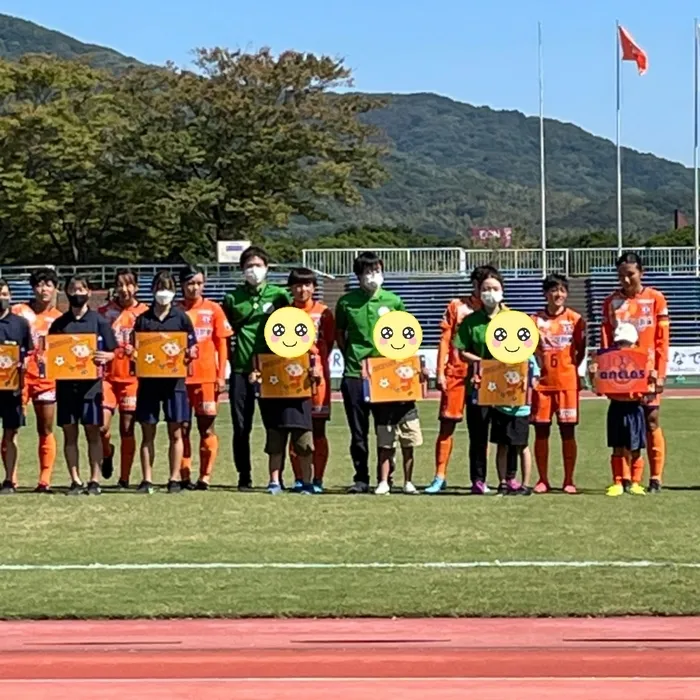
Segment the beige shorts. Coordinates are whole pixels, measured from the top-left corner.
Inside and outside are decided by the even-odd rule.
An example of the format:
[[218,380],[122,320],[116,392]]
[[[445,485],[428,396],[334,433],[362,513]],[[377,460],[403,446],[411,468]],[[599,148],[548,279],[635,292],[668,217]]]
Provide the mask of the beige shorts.
[[291,441],[295,453],[299,456],[304,457],[313,453],[314,449],[313,432],[307,430],[295,428],[291,429],[280,429],[267,429],[266,436],[265,453],[269,455],[274,455],[285,454],[289,437]]
[[394,449],[399,444],[402,448],[411,447],[420,447],[423,443],[423,438],[420,424],[420,420],[417,418],[411,420],[399,422],[397,425],[380,425],[376,427],[377,443],[379,448],[384,449]]

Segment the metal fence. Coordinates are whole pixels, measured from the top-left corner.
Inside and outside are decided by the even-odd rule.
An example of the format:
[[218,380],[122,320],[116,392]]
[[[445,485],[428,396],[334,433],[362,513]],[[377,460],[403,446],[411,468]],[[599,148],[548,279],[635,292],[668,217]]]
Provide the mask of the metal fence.
[[[571,276],[586,276],[594,273],[614,271],[619,250],[612,248],[561,249],[548,249],[544,252],[540,249],[464,249],[460,248],[378,249],[304,249],[303,254],[304,265],[334,277],[351,275],[353,261],[362,250],[374,250],[383,260],[387,271],[400,274],[429,275],[437,273],[456,274],[467,274],[478,265],[491,264],[510,275],[517,277],[541,277],[545,273],[557,272]],[[625,250],[639,254],[647,271],[665,274],[675,273],[700,275],[698,256],[694,247],[632,248]]]

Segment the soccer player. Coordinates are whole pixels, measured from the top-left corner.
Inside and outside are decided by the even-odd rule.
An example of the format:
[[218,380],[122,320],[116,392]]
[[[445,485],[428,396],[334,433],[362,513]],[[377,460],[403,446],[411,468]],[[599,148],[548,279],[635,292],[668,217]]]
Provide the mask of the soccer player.
[[32,335],[33,349],[28,358],[24,375],[23,392],[23,402],[25,406],[31,401],[34,408],[38,438],[38,456],[40,471],[36,493],[51,494],[51,481],[57,453],[56,439],[53,431],[56,411],[56,383],[43,377],[40,362],[43,339],[47,334],[51,325],[61,314],[56,307],[56,299],[59,280],[56,271],[50,268],[38,268],[31,273],[29,281],[35,298],[30,302],[15,305],[12,310],[14,314],[24,317],[29,323]]
[[[103,416],[103,381],[100,376],[97,380],[61,380],[57,382],[57,417],[64,434],[64,452],[71,480],[69,495],[99,495],[101,491],[99,484],[103,457],[101,435]],[[52,323],[48,335],[63,334],[73,335],[90,334],[97,336],[97,350],[91,360],[102,369],[113,360],[117,344],[111,326],[102,316],[88,307],[91,294],[89,279],[77,273],[67,279],[65,289],[70,309]],[[79,424],[83,425],[88,444],[88,453],[91,476],[86,491],[79,475],[79,450],[78,446]]]
[[349,489],[350,493],[367,493],[369,489],[369,455],[368,440],[370,412],[377,412],[365,401],[362,374],[362,363],[366,358],[379,356],[372,339],[374,326],[382,314],[392,311],[405,311],[405,305],[399,296],[382,288],[384,280],[384,262],[373,252],[363,252],[355,259],[353,269],[360,283],[360,288],[349,292],[338,300],[335,313],[336,327],[336,341],[345,359],[345,369],[341,387],[345,411],[351,434],[350,452],[355,471],[354,483]]
[[[317,338],[311,352],[314,359],[313,369],[316,385],[312,400],[313,438],[314,443],[313,464],[313,488],[316,493],[323,493],[323,480],[329,456],[329,447],[326,432],[326,425],[330,418],[331,396],[331,388],[329,358],[335,341],[335,322],[331,310],[321,302],[314,300],[313,296],[317,285],[317,278],[312,270],[305,268],[297,268],[290,272],[288,283],[293,299],[293,305],[307,312],[315,324]],[[290,442],[290,454],[295,477],[295,490],[301,490],[303,483],[300,461],[294,452]]]
[[440,325],[441,333],[437,361],[437,385],[441,392],[441,398],[439,416],[440,426],[435,448],[435,462],[436,470],[434,480],[425,490],[425,494],[435,494],[445,489],[447,468],[453,448],[453,436],[458,423],[462,421],[465,412],[466,398],[466,381],[468,370],[467,364],[460,358],[459,352],[453,345],[459,326],[466,317],[482,306],[479,297],[479,287],[480,279],[486,268],[478,267],[473,270],[470,279],[473,288],[472,294],[450,301],[445,311]]
[[103,386],[103,417],[102,436],[103,452],[102,475],[106,480],[112,477],[114,448],[111,438],[111,424],[114,413],[119,409],[120,456],[120,475],[118,484],[121,489],[128,489],[136,448],[134,412],[135,414],[138,382],[132,371],[133,341],[133,329],[137,317],[149,308],[137,300],[138,282],[136,273],[127,267],[116,271],[114,282],[113,298],[97,311],[110,323],[118,344],[114,359],[106,369]]
[[233,456],[238,475],[238,489],[245,492],[252,488],[252,470],[250,450],[250,438],[255,410],[255,385],[249,381],[255,355],[267,352],[267,344],[264,337],[264,328],[269,315],[277,309],[291,304],[291,298],[286,290],[281,287],[267,283],[269,259],[267,254],[262,248],[251,246],[242,253],[239,264],[246,282],[225,296],[223,309],[234,333],[235,343],[231,356],[231,374],[229,382],[230,407],[233,426]]
[[632,323],[636,328],[639,336],[638,347],[647,352],[655,373],[654,397],[643,406],[646,423],[646,447],[649,459],[651,473],[648,490],[650,494],[660,493],[665,461],[665,440],[659,421],[660,402],[666,377],[669,347],[669,319],[668,306],[664,295],[655,289],[643,286],[643,262],[637,254],[628,252],[621,255],[616,264],[620,288],[604,300],[602,312],[601,348],[612,347],[615,328],[621,323]]
[[[143,379],[139,381],[137,394],[136,417],[142,428],[142,441],[140,451],[143,479],[136,492],[143,494],[152,494],[154,490],[152,469],[155,456],[155,439],[162,406],[168,430],[169,444],[169,478],[167,486],[168,493],[176,494],[182,491],[180,473],[184,453],[183,428],[190,418],[190,409],[184,376],[183,378]],[[152,285],[153,302],[146,312],[138,317],[134,325],[134,333],[145,332],[166,333],[183,332],[187,334],[187,362],[195,356],[196,337],[193,325],[188,315],[180,308],[173,304],[176,287],[174,279],[169,272],[161,271],[154,277]]]
[[[0,413],[3,423],[2,448],[2,455],[5,471],[5,475],[0,494],[16,494],[17,476],[16,470],[18,453],[17,437],[19,428],[24,425],[24,416],[21,390],[1,390],[0,395]],[[9,285],[4,279],[0,279],[0,344],[18,346],[20,353],[20,363],[24,361],[33,348],[30,325],[24,317],[17,315],[10,310],[12,306]]]
[[578,368],[585,358],[586,350],[586,336],[585,323],[580,314],[567,307],[568,282],[565,276],[551,273],[543,282],[543,291],[546,301],[546,306],[533,317],[540,334],[540,342],[536,353],[541,371],[538,387],[532,394],[532,421],[535,425],[535,457],[539,476],[535,489],[536,494],[550,492],[549,467],[549,442],[553,417],[556,415],[561,438],[564,473],[563,491],[568,494],[577,494],[574,482],[574,473],[577,456],[575,429],[578,422],[580,386]]
[[193,487],[191,479],[192,451],[190,435],[192,422],[185,423],[183,435],[184,449],[181,472],[181,484],[184,489],[208,490],[219,446],[218,437],[214,430],[214,424],[217,416],[219,395],[226,391],[226,369],[228,358],[228,345],[232,330],[220,305],[203,297],[205,277],[203,269],[195,266],[187,266],[180,271],[179,278],[184,298],[182,305],[193,325],[197,341],[197,354],[190,364],[186,384],[190,407],[196,418],[200,438],[199,447],[200,468],[198,481]]

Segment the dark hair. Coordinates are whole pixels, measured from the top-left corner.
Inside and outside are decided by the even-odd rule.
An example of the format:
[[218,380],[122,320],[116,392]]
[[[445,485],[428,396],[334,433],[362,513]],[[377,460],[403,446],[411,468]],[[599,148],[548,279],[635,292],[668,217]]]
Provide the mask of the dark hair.
[[93,289],[92,288],[89,278],[83,274],[77,273],[67,277],[65,282],[64,289],[67,291],[71,285],[81,283],[89,290]]
[[310,269],[301,267],[299,268],[295,268],[290,271],[287,284],[290,286],[301,284],[312,284],[317,287],[318,282],[316,274]]
[[377,267],[383,272],[384,268],[384,264],[382,259],[378,257],[376,253],[368,251],[366,251],[359,254],[357,258],[354,260],[353,269],[354,274],[359,277],[365,273],[369,269]]
[[204,269],[196,265],[189,264],[179,270],[179,281],[181,286],[183,286],[190,280],[194,277],[199,274],[205,275]]
[[643,272],[644,269],[643,264],[641,257],[637,254],[633,252],[625,252],[616,260],[616,269],[625,264],[636,264],[640,272]]
[[127,278],[133,284],[136,286],[138,283],[138,276],[136,272],[130,268],[118,268],[115,273],[114,280],[115,287],[121,277]]
[[152,291],[156,291],[160,289],[175,291],[176,287],[174,279],[170,272],[165,270],[162,270],[156,274],[152,281],[151,287]]
[[240,269],[243,270],[250,259],[254,257],[258,257],[264,262],[265,266],[269,266],[269,257],[265,250],[258,246],[249,246],[242,254],[240,258],[239,265]]
[[498,280],[502,288],[504,288],[504,281],[502,275],[494,268],[487,266],[491,269],[486,270],[478,281],[480,286],[488,279],[493,279]]
[[32,271],[29,278],[29,285],[33,288],[37,286],[41,283],[51,283],[58,288],[59,278],[57,273],[54,268],[44,267],[42,268],[38,268]]
[[498,269],[491,265],[483,265],[475,267],[470,276],[470,280],[473,284],[475,281],[480,283],[484,276],[488,273],[498,273]]
[[0,278],[0,292],[3,288],[7,287],[11,295],[11,290],[9,284],[4,278]]
[[569,288],[568,279],[564,275],[553,273],[546,277],[543,281],[542,287],[544,294],[551,290],[559,286],[563,287],[567,292]]

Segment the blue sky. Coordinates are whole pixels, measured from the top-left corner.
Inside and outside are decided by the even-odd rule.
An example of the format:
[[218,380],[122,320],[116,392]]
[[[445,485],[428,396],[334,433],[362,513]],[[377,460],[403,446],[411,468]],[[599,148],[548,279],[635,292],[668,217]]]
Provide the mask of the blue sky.
[[121,0],[117,3],[91,0],[4,0],[2,10],[90,42],[106,45],[147,62],[161,63],[168,59],[186,65],[193,47],[218,45],[246,49],[269,46],[276,51],[290,48],[344,57],[354,73],[358,89],[373,92],[436,92],[464,102],[536,114],[538,110],[537,59],[537,21],[542,20],[544,37],[545,104],[546,116],[578,124],[587,130],[612,139],[615,135],[615,22],[618,18],[649,54],[650,71],[640,79],[633,64],[623,65],[623,145],[691,164],[693,140],[693,18],[700,13],[700,3],[689,0],[634,0],[491,0],[423,0],[355,0],[351,2],[268,0],[260,3],[225,0]]

